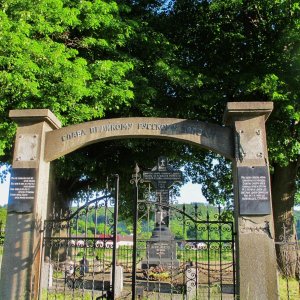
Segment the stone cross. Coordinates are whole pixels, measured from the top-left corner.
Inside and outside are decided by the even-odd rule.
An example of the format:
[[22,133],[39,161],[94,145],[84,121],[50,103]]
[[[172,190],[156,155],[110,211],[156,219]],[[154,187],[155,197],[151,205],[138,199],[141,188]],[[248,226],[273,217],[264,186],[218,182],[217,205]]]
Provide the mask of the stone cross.
[[168,163],[168,158],[161,156],[158,159],[157,167],[156,165],[151,171],[143,171],[143,178],[144,182],[151,182],[155,189],[156,193],[156,197],[158,205],[156,213],[156,225],[166,224],[168,227],[169,223],[169,207],[168,209],[169,201],[169,191],[172,185],[176,182],[182,182],[182,171],[175,171]]

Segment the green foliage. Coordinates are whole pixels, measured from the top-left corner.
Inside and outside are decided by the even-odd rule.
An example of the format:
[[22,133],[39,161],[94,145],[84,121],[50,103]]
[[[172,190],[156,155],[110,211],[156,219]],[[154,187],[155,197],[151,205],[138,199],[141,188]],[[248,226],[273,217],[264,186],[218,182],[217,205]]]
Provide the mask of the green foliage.
[[[8,110],[18,108],[50,108],[65,125],[107,117],[132,116],[149,116],[176,117],[209,121],[221,124],[226,101],[274,101],[274,111],[267,124],[270,164],[287,165],[299,158],[300,148],[299,53],[299,1],[289,1],[257,0],[249,2],[234,0],[195,1],[189,0],[165,1],[102,1],[41,0],[36,3],[28,0],[5,0],[0,5],[0,88],[0,155],[3,163],[10,161],[12,143],[15,127],[7,116]],[[158,156],[165,153],[180,166],[186,165],[186,174],[195,182],[203,182],[203,193],[210,202],[231,203],[233,198],[232,187],[231,166],[225,159],[190,146],[166,141],[128,140],[91,145],[56,161],[57,189],[62,201],[68,201],[89,186],[94,189],[104,189],[106,174],[119,173],[122,180],[121,213],[129,215],[131,211],[130,203],[131,191],[128,184],[135,161],[141,162],[145,169],[152,165]]]
[[0,206],[0,224],[2,224],[2,226],[5,226],[6,222],[7,214],[7,208],[5,206],[3,207]]
[[[209,206],[202,204],[189,204],[183,205],[175,205],[171,212],[170,225],[170,229],[177,240],[186,240],[190,239],[199,240],[207,240],[211,239],[216,240],[220,239],[227,240],[231,240],[231,229],[230,225],[223,225],[220,227],[218,223],[207,226],[206,220],[214,221],[218,221],[220,217],[222,221],[233,221],[232,211],[222,210],[220,216],[217,208],[213,206]],[[113,234],[112,224],[108,221],[113,219],[113,211],[111,208],[107,214],[108,210],[103,208],[97,209],[97,220],[94,212],[86,215],[84,214],[79,214],[77,219],[73,219],[76,221],[71,228],[72,235],[77,236],[86,235],[89,237],[99,236],[101,234],[109,235]],[[153,219],[146,220],[143,218],[139,218],[137,226],[137,234],[138,240],[144,241],[149,239],[155,226],[155,223]],[[125,220],[120,219],[118,223],[117,233],[123,235],[133,234],[133,229],[132,218]],[[202,222],[201,224],[196,222],[197,220]],[[140,216],[144,215],[141,212]]]
[[[286,1],[258,0],[249,2],[241,1],[184,1],[172,1],[173,5],[159,15],[151,23],[155,28],[159,28],[171,45],[176,45],[175,51],[177,60],[172,61],[189,75],[188,89],[184,87],[185,80],[181,79],[182,85],[176,84],[176,77],[173,72],[174,80],[164,79],[171,93],[166,101],[165,97],[162,105],[167,105],[172,102],[169,112],[180,116],[222,123],[222,119],[225,103],[229,101],[274,101],[274,111],[267,123],[268,141],[270,160],[271,164],[287,165],[299,159],[300,149],[300,128],[299,117],[300,113],[299,88],[299,63],[300,55],[298,42],[300,38],[299,31],[299,1]],[[232,182],[230,166],[224,159],[212,154],[204,154],[196,149],[185,152],[185,159],[189,162],[186,169],[194,182],[203,182],[203,192],[209,201],[225,203],[232,200]],[[201,78],[201,84],[192,85],[191,81]],[[164,67],[167,75],[171,74],[168,68]],[[182,106],[184,98],[184,110],[178,108]]]
[[81,122],[105,116],[105,111],[118,110],[121,105],[129,105],[134,96],[132,91],[133,83],[127,77],[134,67],[134,62],[120,51],[134,33],[136,25],[131,19],[124,20],[121,14],[126,13],[127,8],[112,1],[81,1],[55,0],[42,0],[35,3],[31,1],[5,1],[1,3],[0,24],[1,29],[0,36],[1,41],[0,50],[0,83],[1,89],[0,96],[1,128],[2,136],[0,148],[0,156],[9,150],[14,131],[11,123],[7,118],[7,110],[21,108],[50,108],[60,119],[64,125]]
[[291,299],[289,300],[294,300],[299,299],[299,281],[293,278],[283,278],[281,275],[279,278],[279,286],[280,296],[280,300]]
[[183,240],[187,238],[187,230],[184,230],[182,224],[175,219],[171,219],[170,222],[170,227],[171,231],[175,237],[175,239],[181,239]]
[[94,237],[94,235],[98,236],[100,234],[110,235],[112,232],[112,227],[110,223],[109,225],[108,218],[112,218],[112,214],[107,215],[101,214],[101,210],[98,215],[97,217],[97,221],[95,220],[93,215],[82,215],[77,219],[76,220],[76,225],[72,227],[71,231],[73,235],[86,235],[89,237]]

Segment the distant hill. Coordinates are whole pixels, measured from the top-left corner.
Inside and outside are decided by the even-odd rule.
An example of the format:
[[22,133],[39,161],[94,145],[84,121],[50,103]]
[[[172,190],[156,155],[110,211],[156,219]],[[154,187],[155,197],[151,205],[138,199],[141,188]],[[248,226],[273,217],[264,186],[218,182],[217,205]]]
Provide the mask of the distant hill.
[[[203,214],[201,215],[205,218],[207,211],[210,216],[215,215],[217,215],[218,210],[216,209],[218,208],[208,205],[208,206],[204,204],[198,204],[198,213]],[[299,241],[300,239],[300,211],[296,210],[294,210],[294,219],[296,227],[297,235]],[[5,206],[0,206],[0,223],[5,224],[6,222],[7,208],[6,204]],[[194,210],[195,204],[193,203],[191,204],[186,204],[185,207],[185,211],[189,214],[191,214]],[[119,230],[120,228],[122,232],[129,232],[125,223],[120,221],[119,226]],[[103,212],[99,214],[97,222],[98,224],[102,222],[103,222]],[[180,204],[175,206],[177,207],[177,208],[181,210],[182,210],[184,205]],[[92,216],[89,216],[88,220],[89,222],[93,222],[94,221]],[[95,225],[91,223],[92,227]]]

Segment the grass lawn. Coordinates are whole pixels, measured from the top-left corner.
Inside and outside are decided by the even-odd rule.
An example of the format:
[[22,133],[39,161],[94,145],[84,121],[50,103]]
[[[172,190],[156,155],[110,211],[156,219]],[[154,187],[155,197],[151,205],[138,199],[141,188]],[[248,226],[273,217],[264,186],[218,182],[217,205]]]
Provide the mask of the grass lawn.
[[[280,276],[279,281],[280,296],[280,300],[288,300],[286,299],[294,300],[299,300],[300,298],[300,293],[299,284],[300,284],[296,279],[290,278],[287,279]],[[287,285],[288,283],[288,287]]]

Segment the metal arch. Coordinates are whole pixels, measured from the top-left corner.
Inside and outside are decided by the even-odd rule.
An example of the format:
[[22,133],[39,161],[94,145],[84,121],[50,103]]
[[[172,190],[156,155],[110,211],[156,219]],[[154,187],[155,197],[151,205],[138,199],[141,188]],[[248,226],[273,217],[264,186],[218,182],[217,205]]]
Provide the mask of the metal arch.
[[[68,216],[69,217],[64,218],[60,218],[58,222],[69,221],[72,219],[77,215],[79,214],[79,212],[94,203],[100,201],[104,199],[106,200],[109,199],[113,199],[112,195],[108,194],[97,198],[87,202],[76,210],[76,211]],[[54,222],[57,220],[55,219],[47,219],[47,222]]]

